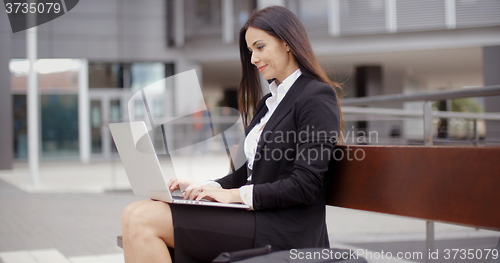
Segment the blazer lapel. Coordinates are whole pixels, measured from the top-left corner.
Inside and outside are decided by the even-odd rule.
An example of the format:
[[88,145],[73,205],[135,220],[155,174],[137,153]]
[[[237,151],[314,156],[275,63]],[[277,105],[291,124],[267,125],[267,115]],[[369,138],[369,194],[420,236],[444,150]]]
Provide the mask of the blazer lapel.
[[[265,126],[262,132],[262,136],[258,144],[256,152],[260,152],[263,148],[267,139],[271,135],[269,131],[273,131],[274,129],[281,121],[291,110],[294,103],[303,91],[305,86],[311,79],[306,77],[302,74],[295,82],[288,91],[287,93],[276,109],[271,117]],[[260,118],[257,119],[260,120]]]
[[249,125],[245,130],[245,136],[248,135],[248,134],[256,124],[260,122],[261,118],[267,113],[268,109],[266,103],[265,105],[265,100],[266,102],[267,98],[271,97],[271,93],[269,93],[263,97],[264,102],[263,105],[262,109],[257,111],[255,116],[252,119]]

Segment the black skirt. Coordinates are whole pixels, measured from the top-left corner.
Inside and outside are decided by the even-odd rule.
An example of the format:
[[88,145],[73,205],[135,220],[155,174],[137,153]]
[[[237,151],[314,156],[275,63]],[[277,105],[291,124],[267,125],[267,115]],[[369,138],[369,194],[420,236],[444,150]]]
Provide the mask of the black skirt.
[[255,219],[254,212],[243,209],[215,207],[188,205],[170,204],[173,219],[174,231],[175,254],[174,259],[176,263],[193,262],[210,262],[223,252],[229,252],[247,249],[254,248],[255,232]]

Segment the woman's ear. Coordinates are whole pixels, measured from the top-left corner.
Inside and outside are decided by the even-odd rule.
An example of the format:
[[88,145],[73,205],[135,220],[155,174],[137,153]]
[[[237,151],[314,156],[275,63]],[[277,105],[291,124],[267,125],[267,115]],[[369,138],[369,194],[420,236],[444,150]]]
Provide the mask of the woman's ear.
[[290,48],[284,40],[281,40],[283,45],[284,45],[285,48],[288,52],[290,49]]

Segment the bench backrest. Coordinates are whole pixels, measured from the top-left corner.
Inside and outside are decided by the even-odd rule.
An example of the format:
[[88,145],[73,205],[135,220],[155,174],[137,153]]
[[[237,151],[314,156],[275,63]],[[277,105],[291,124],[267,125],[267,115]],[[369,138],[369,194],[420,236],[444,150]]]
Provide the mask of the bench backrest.
[[327,185],[327,205],[391,214],[497,230],[500,230],[500,147],[464,147],[428,146],[346,146],[336,146],[335,155],[337,160],[333,159],[330,163]]

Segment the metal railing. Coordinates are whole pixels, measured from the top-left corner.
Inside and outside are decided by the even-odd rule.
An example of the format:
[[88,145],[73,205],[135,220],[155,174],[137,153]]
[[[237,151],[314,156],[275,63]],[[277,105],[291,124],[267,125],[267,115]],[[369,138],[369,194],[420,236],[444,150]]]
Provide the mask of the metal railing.
[[401,102],[420,101],[433,101],[458,98],[475,97],[495,96],[500,95],[500,85],[493,85],[495,86],[476,87],[472,87],[464,89],[456,90],[451,90],[432,92],[409,94],[393,94],[389,95],[375,96],[359,98],[350,98],[342,100],[342,106],[352,106],[369,105],[383,103]]
[[[471,113],[440,111],[432,111],[431,101],[472,97],[477,97],[496,96],[500,95],[500,85],[493,86],[479,87],[473,87],[465,89],[409,94],[397,94],[357,98],[350,98],[341,100],[342,110],[344,114],[355,114],[378,115],[409,117],[423,117],[424,121],[424,139],[425,145],[433,145],[432,133],[432,117],[447,118],[458,118],[471,119],[475,122],[473,126],[475,139],[475,145],[478,145],[479,135],[478,137],[477,119],[485,120],[500,121],[500,113]],[[369,105],[385,103],[409,102],[424,101],[423,111],[409,110],[404,110],[368,107],[350,107],[352,106]]]

